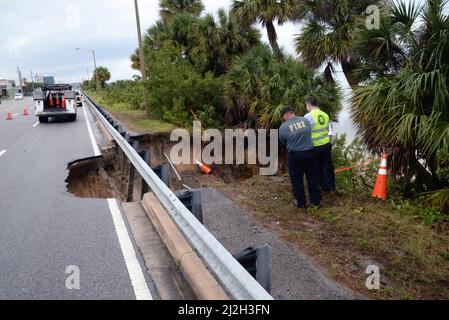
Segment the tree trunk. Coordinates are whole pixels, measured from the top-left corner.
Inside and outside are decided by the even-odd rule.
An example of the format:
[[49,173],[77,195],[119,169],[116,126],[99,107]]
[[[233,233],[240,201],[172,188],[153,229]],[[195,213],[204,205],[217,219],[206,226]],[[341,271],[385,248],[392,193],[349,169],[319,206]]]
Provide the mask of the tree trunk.
[[275,55],[280,56],[282,56],[277,40],[277,33],[274,25],[272,21],[270,21],[266,23],[266,27],[270,44]]
[[354,78],[353,73],[355,65],[354,65],[353,61],[348,61],[350,62],[345,61],[342,61],[341,63],[343,71],[345,75],[347,80],[351,87],[354,87],[358,85],[359,84],[357,80]]
[[416,173],[416,177],[417,181],[425,186],[429,189],[431,190],[435,190],[435,178],[419,161],[419,160],[413,157],[411,160],[411,164],[410,164],[412,168]]

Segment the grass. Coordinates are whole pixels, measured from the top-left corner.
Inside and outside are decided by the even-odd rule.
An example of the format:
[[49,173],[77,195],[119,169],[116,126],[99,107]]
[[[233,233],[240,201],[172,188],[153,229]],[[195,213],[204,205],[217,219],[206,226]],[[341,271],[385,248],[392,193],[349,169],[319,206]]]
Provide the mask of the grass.
[[[309,254],[318,263],[325,267],[333,278],[365,296],[375,299],[449,299],[449,225],[446,221],[430,224],[417,216],[416,211],[426,209],[410,202],[402,206],[393,205],[389,202],[378,201],[363,194],[351,194],[347,193],[325,194],[322,209],[301,210],[294,207],[289,178],[273,178],[256,176],[248,180],[227,185],[221,182],[217,187],[238,203],[244,206],[268,227],[274,229],[283,239]],[[377,265],[381,268],[382,278],[381,291],[369,291],[365,285],[367,277],[365,268],[371,264]]]
[[168,133],[176,129],[177,127],[169,123],[156,119],[146,119],[145,112],[142,110],[137,110],[133,109],[128,105],[124,103],[111,103],[103,98],[100,92],[89,91],[88,93],[90,97],[100,104],[119,120],[123,122],[132,130],[141,133],[145,133],[149,132],[154,133]]

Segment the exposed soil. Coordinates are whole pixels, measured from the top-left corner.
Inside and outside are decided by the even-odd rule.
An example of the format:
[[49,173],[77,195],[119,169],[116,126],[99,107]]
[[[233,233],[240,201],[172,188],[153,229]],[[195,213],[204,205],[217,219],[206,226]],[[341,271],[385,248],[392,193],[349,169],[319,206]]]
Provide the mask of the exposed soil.
[[126,200],[125,193],[125,185],[121,171],[116,166],[117,162],[115,157],[110,154],[102,157],[83,159],[73,162],[68,165],[69,175],[66,181],[68,191],[78,197],[83,198],[96,198],[101,199],[114,198],[118,198],[122,200]]

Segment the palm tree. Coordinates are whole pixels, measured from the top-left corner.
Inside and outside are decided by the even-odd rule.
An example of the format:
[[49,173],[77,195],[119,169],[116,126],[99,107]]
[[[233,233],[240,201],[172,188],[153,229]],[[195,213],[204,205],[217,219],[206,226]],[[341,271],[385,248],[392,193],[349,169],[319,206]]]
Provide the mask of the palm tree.
[[302,30],[296,38],[296,47],[297,51],[301,56],[302,61],[308,66],[316,69],[326,64],[325,75],[327,81],[333,83],[332,73],[336,63],[341,64],[344,73],[350,85],[354,86],[358,84],[358,80],[354,76],[354,71],[360,62],[357,52],[357,48],[354,44],[354,37],[358,31],[359,19],[369,5],[378,3],[381,1],[365,0],[306,0],[297,5],[295,13],[296,18],[304,23]]
[[369,33],[361,34],[360,43],[375,50],[365,59],[368,66],[384,61],[385,68],[371,70],[377,76],[367,85],[356,89],[352,102],[353,119],[362,137],[371,151],[376,152],[386,149],[391,151],[392,155],[394,173],[408,179],[409,185],[426,191],[449,186],[449,179],[441,177],[439,172],[449,160],[449,41],[449,16],[443,12],[447,0],[427,0],[425,6],[398,4],[390,4],[384,8],[387,18],[384,34],[380,34],[381,30],[372,34],[372,38],[368,38]]
[[285,55],[283,59],[278,59],[266,44],[251,49],[246,55],[236,58],[232,67],[225,77],[224,89],[225,95],[225,100],[228,110],[228,118],[233,120],[237,125],[238,121],[242,123],[248,120],[255,122],[258,127],[270,128],[277,127],[281,122],[280,112],[285,105],[292,105],[300,115],[306,113],[304,102],[308,95],[315,95],[320,99],[321,105],[335,120],[338,113],[341,109],[340,100],[340,93],[337,87],[326,86],[322,78],[316,76],[313,70],[306,68],[296,59],[289,55]]
[[160,0],[160,15],[163,21],[167,22],[174,16],[180,13],[188,13],[199,17],[203,10],[204,10],[204,6],[201,0]]
[[[197,17],[189,13],[179,13],[172,17],[168,22],[158,21],[151,27],[148,30],[144,39],[144,48],[146,51],[145,57],[150,50],[157,50],[166,44],[169,43],[173,45],[182,47],[184,56],[189,59],[190,51],[195,45],[193,36],[197,31],[200,18]],[[133,69],[139,70],[140,66],[139,49],[136,49],[134,53],[130,57]]]
[[103,89],[106,85],[106,82],[110,80],[111,78],[111,74],[107,68],[105,67],[100,66],[94,70],[93,76],[91,81],[94,82],[98,81]]
[[237,18],[232,12],[228,13],[223,9],[218,10],[218,22],[212,14],[208,14],[202,19],[198,29],[195,33],[195,46],[192,50],[192,57],[204,72],[213,71],[216,76],[222,75],[230,68],[233,58],[237,55],[243,54],[254,46],[260,44],[260,34],[257,28],[244,26],[240,24]]
[[361,62],[354,74],[359,81],[363,81],[396,74],[405,66],[409,57],[414,55],[419,49],[418,39],[419,35],[413,28],[424,7],[416,5],[414,2],[387,2],[381,9],[381,21],[380,28],[376,29],[360,28],[354,38],[355,46],[360,57]]
[[281,25],[293,18],[297,1],[293,0],[234,0],[232,7],[232,9],[240,18],[241,22],[245,25],[249,26],[257,22],[261,23],[267,30],[269,42],[274,53],[279,56],[282,54],[277,41],[277,33],[274,24],[276,20],[280,26]]

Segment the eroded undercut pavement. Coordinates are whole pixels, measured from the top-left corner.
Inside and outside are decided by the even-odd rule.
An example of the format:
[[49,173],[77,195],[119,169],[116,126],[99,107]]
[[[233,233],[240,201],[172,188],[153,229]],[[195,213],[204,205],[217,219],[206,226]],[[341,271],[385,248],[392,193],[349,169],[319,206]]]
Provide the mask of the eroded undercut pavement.
[[124,189],[125,187],[120,173],[116,168],[111,156],[99,156],[101,157],[96,157],[78,160],[70,163],[67,168],[69,172],[66,182],[68,191],[78,197],[83,198],[96,198],[101,199],[116,198],[124,200]]
[[[235,254],[251,246],[271,245],[273,250],[272,296],[276,299],[291,300],[324,299],[355,299],[357,295],[330,279],[325,270],[319,267],[306,255],[280,238],[276,231],[259,222],[251,213],[228,198],[220,186],[225,185],[229,188],[253,177],[258,168],[243,166],[215,166],[212,175],[203,175],[195,165],[185,166],[176,166],[182,178],[180,182],[172,169],[170,175],[170,186],[173,191],[184,190],[185,186],[201,190],[205,226],[231,253]],[[110,197],[119,198],[124,202],[127,197],[129,164],[123,163],[123,154],[115,148],[109,148],[102,159],[85,159],[71,163],[69,167],[70,173],[67,180],[69,192],[82,197]],[[156,237],[154,227],[141,210],[140,199],[143,182],[137,173],[134,179],[132,203],[124,203],[123,206],[140,251],[146,255],[146,264],[151,275],[155,282],[161,281],[158,292],[164,292],[164,287],[178,288],[178,293],[165,295],[168,297],[187,297],[191,295],[184,290],[188,285],[179,279],[179,269],[169,257],[167,267],[161,267],[161,263],[154,263],[153,253],[161,250],[159,244],[154,247],[148,246]],[[167,135],[158,135],[148,134],[134,137],[139,141],[141,151],[148,150],[150,157],[150,167],[169,164],[163,153],[169,156],[172,145]],[[142,233],[148,233],[147,239],[141,238]]]

